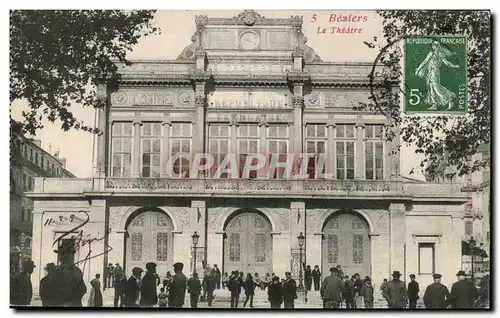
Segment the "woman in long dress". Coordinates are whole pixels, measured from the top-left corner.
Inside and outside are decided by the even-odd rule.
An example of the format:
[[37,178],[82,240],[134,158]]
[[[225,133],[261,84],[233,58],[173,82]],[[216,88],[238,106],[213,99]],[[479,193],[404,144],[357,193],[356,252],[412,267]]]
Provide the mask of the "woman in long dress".
[[415,75],[425,79],[427,89],[427,93],[424,101],[431,106],[428,110],[436,110],[438,106],[448,105],[448,109],[453,108],[453,100],[456,95],[445,87],[441,85],[440,78],[440,67],[443,62],[447,67],[458,68],[459,66],[450,62],[445,58],[453,54],[450,50],[444,47],[439,42],[433,41],[431,49],[424,60],[415,71]]
[[92,287],[89,297],[88,304],[89,307],[102,307],[103,305],[103,298],[102,293],[100,289],[100,284],[99,277],[100,279],[100,274],[96,274],[95,277],[90,283]]

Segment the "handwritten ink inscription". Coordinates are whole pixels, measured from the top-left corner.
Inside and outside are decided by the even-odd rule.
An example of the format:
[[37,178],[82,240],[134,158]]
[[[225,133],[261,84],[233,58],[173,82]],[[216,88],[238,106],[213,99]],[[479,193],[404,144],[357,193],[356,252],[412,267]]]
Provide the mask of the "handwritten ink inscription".
[[[59,247],[63,240],[69,239],[73,240],[74,249],[70,252],[77,252],[87,245],[88,247],[88,251],[83,258],[75,259],[74,265],[83,263],[83,270],[87,262],[92,259],[107,254],[114,249],[110,246],[109,246],[106,239],[111,234],[111,228],[108,228],[105,233],[94,235],[88,233],[84,235],[83,227],[89,223],[90,217],[86,211],[79,211],[78,213],[68,215],[70,216],[62,215],[48,218],[44,223],[44,227],[51,226],[71,224],[72,228],[60,234],[53,242],[53,250],[55,253],[59,253]],[[101,241],[105,241],[104,251],[93,253],[92,247],[92,243]]]

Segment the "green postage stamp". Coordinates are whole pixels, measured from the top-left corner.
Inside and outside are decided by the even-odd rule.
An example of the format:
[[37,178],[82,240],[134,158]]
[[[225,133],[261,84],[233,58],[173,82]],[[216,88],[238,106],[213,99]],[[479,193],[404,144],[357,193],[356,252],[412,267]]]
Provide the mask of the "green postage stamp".
[[404,95],[404,113],[423,113],[430,114],[435,113],[442,114],[451,113],[458,114],[467,112],[467,38],[463,36],[408,36],[405,40]]

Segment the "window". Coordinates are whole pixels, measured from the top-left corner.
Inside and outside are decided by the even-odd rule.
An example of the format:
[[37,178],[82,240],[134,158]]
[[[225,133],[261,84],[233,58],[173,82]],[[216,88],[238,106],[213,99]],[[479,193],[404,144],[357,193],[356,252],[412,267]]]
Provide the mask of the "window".
[[26,144],[24,144],[23,147],[23,152],[24,158],[28,158],[28,148]]
[[[308,158],[307,174],[309,179],[316,179],[316,173],[318,160],[320,155],[325,156],[326,150],[326,125],[322,124],[316,124],[314,125],[307,125],[306,130],[306,151],[309,157]],[[321,173],[325,174],[325,168],[324,164]]]
[[[210,125],[209,134],[209,149],[210,153],[214,158],[214,163],[210,170],[210,176],[213,178],[217,170],[229,151],[230,143],[229,133],[230,127],[227,125]],[[220,177],[223,178],[227,178],[228,174],[223,172]]]
[[33,161],[33,150],[31,147],[29,150],[29,160],[32,161]]
[[24,191],[27,191],[28,187],[28,181],[27,176],[24,172],[23,175],[23,179],[22,184]]
[[[276,159],[279,163],[286,162],[288,151],[288,143],[289,133],[288,126],[282,125],[274,125],[267,128],[268,160],[269,163],[274,155]],[[276,179],[277,178],[283,178],[285,170],[285,168],[279,167],[276,168],[272,177]]]
[[27,220],[28,222],[32,222],[32,211],[31,209],[27,209]]
[[184,156],[178,157],[173,163],[173,172],[172,176],[185,177],[185,178],[189,177],[189,166],[190,164],[188,158],[190,157],[191,149],[192,125],[191,123],[173,123],[171,127],[171,140],[170,144],[171,150],[170,152],[172,156],[179,156],[180,153]]
[[[254,154],[259,151],[260,131],[259,126],[255,125],[240,125],[237,130],[238,142],[239,164],[239,174],[240,178],[244,177],[243,174],[243,169],[245,164],[246,158],[249,154]],[[249,178],[251,179],[256,178],[257,174],[257,170],[251,170],[249,173]],[[252,161],[252,165],[257,163],[257,159],[255,157],[253,163]]]
[[25,210],[25,208],[23,207],[21,207],[21,211],[20,220],[22,222],[26,221]]
[[142,148],[142,177],[160,177],[161,146],[162,137],[162,130],[161,123],[143,123],[142,130],[141,138]]
[[41,168],[44,169],[45,165],[44,157],[42,155],[41,157]]
[[419,274],[433,274],[435,271],[435,259],[434,261],[435,253],[435,244],[433,243],[420,243],[418,244],[419,252]]
[[132,123],[128,122],[114,122],[112,128],[112,177],[130,177],[131,173],[131,165],[132,143]]
[[35,164],[38,165],[39,165],[39,155],[37,151],[35,154]]
[[55,168],[53,163],[52,162],[50,169],[49,170],[51,175],[53,175],[55,171],[54,170]]
[[384,156],[383,152],[382,129],[383,126],[379,125],[367,125],[365,129],[365,173],[366,179],[371,180],[380,180],[384,178],[383,173],[383,164]]
[[473,222],[471,221],[466,221],[465,224],[465,235],[468,236],[472,236],[473,234]]
[[355,130],[354,125],[338,125],[336,129],[336,163],[337,179],[354,179],[354,165],[355,167],[354,158]]

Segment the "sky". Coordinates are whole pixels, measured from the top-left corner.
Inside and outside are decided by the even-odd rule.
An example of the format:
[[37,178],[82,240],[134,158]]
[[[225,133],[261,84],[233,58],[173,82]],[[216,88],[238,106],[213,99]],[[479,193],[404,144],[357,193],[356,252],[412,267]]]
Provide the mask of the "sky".
[[[324,61],[372,62],[376,56],[376,50],[368,48],[362,41],[371,41],[375,37],[382,38],[382,28],[381,19],[372,11],[274,11],[258,10],[260,14],[268,18],[277,17],[285,18],[295,15],[303,16],[303,32],[308,39],[307,44],[314,49],[317,55]],[[180,54],[185,47],[191,43],[190,39],[196,28],[194,19],[196,15],[202,14],[213,17],[234,17],[243,10],[200,10],[194,11],[182,10],[157,11],[153,23],[161,29],[161,34],[142,38],[139,42],[126,57],[132,60],[173,60]],[[67,159],[67,169],[80,178],[92,176],[93,137],[90,133],[73,130],[66,132],[61,131],[59,122],[53,123],[43,121],[44,128],[36,133],[35,139],[40,139],[44,149],[53,153],[59,149],[60,156]],[[408,176],[413,166],[417,171],[422,157],[415,154],[414,148],[403,147],[401,154],[401,174]],[[80,121],[90,124],[94,122],[94,111],[90,108],[85,108],[75,103],[70,109]],[[17,101],[12,104],[11,112],[14,119],[21,119],[21,111],[27,108],[27,104],[23,101]],[[331,33],[333,27],[340,28],[355,28],[357,33]],[[351,20],[350,22],[340,21],[329,21],[339,19]],[[412,175],[411,177],[422,179],[423,176]]]

